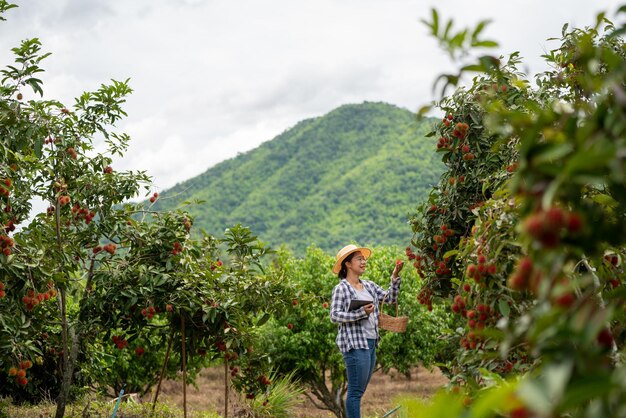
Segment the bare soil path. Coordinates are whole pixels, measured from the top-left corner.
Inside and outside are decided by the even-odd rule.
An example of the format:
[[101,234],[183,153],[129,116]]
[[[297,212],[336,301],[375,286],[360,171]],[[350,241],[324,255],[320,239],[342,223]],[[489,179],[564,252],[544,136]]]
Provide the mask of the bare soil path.
[[[410,379],[401,374],[392,372],[386,375],[380,372],[375,372],[362,402],[362,412],[364,417],[381,416],[395,406],[393,402],[394,398],[400,395],[408,395],[420,398],[430,397],[440,388],[447,383],[447,379],[436,369],[430,371],[423,368],[416,368],[411,371]],[[223,370],[220,366],[203,370],[198,380],[198,389],[188,385],[187,392],[187,405],[188,411],[216,411],[223,415],[224,406]],[[183,397],[181,383],[176,381],[164,381],[161,390],[159,400],[183,406]],[[330,413],[316,408],[305,396],[299,408],[294,411],[294,418],[330,418],[334,416]],[[149,396],[144,400],[149,402]],[[229,411],[235,411],[233,406]]]

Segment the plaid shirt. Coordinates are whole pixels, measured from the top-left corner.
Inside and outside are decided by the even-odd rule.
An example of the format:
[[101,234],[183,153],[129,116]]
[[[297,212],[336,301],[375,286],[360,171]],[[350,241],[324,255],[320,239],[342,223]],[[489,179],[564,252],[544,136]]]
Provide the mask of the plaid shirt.
[[[356,298],[356,292],[346,279],[342,279],[340,283],[335,286],[333,290],[330,311],[330,318],[331,322],[339,324],[339,329],[336,342],[341,352],[346,352],[356,348],[368,349],[368,344],[360,321],[368,317],[365,311],[364,307],[349,312],[348,308],[351,300]],[[400,283],[400,278],[394,283],[392,280],[389,290],[385,291],[382,287],[371,281],[367,280],[360,280],[366,290],[373,296],[375,308],[372,314],[374,315],[375,329],[377,336],[376,345],[381,338],[378,331],[379,303],[387,295],[386,303],[394,303],[399,293]]]

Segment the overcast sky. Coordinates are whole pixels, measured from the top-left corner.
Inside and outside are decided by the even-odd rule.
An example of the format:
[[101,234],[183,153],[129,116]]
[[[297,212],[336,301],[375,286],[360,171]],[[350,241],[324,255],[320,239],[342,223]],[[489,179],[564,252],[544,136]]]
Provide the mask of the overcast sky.
[[322,115],[343,104],[380,100],[415,111],[433,99],[431,88],[436,74],[456,68],[440,50],[419,19],[428,18],[434,5],[444,18],[454,18],[457,26],[471,25],[482,19],[493,19],[484,36],[500,41],[499,53],[522,52],[531,74],[545,69],[539,55],[557,45],[546,38],[559,36],[563,23],[578,26],[592,25],[599,10],[608,10],[612,19],[620,0],[312,0],[12,0],[21,7],[8,11],[5,22],[0,22],[0,66],[13,63],[10,50],[24,38],[39,37],[46,51],[54,54],[44,61],[44,98],[61,100],[68,106],[81,92],[94,90],[111,79],[129,79],[134,92],[127,101],[128,118],[116,128],[132,136],[131,148],[123,159],[115,162],[114,169],[145,169],[154,179],[154,190],[162,190],[201,173],[218,162],[254,148],[306,118]]

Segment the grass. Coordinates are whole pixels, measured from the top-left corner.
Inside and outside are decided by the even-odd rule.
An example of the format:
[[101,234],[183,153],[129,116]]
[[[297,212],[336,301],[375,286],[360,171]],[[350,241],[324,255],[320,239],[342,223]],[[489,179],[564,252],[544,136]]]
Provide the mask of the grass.
[[[153,415],[151,403],[122,402],[119,407],[114,418],[184,418],[184,412],[182,408],[165,403],[158,402]],[[115,401],[100,399],[87,398],[67,406],[64,418],[92,418],[111,417],[115,406]],[[17,406],[12,404],[10,399],[0,399],[0,418],[47,418],[54,417],[56,406],[52,401],[35,405],[25,405]],[[218,413],[211,411],[188,411],[187,418],[221,418]]]

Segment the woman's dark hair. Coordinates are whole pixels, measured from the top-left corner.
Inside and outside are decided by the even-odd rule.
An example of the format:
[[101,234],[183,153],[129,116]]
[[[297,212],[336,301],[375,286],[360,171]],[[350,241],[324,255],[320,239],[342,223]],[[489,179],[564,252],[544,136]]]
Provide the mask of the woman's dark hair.
[[341,264],[341,268],[338,274],[339,278],[343,279],[347,277],[347,269],[345,265],[345,263],[350,262],[356,253],[357,252],[352,252],[343,260]]

